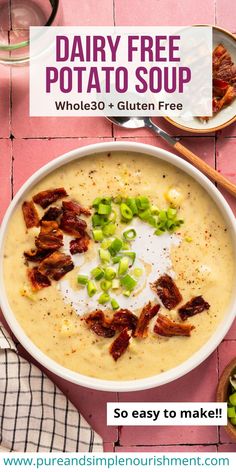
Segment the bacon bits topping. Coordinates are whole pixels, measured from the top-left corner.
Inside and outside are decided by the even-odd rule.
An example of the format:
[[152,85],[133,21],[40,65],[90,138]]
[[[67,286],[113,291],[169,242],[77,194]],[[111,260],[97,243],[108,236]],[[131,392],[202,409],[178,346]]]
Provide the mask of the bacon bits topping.
[[[36,194],[31,202],[24,202],[22,206],[23,213],[27,228],[35,226],[41,226],[39,235],[35,239],[35,248],[24,252],[26,261],[39,264],[39,266],[35,267],[30,274],[32,279],[37,277],[37,279],[42,278],[45,282],[45,286],[48,286],[48,280],[52,279],[56,281],[60,280],[67,272],[73,270],[74,266],[71,256],[60,252],[60,249],[63,245],[63,231],[75,237],[70,243],[70,251],[72,255],[85,252],[88,250],[90,238],[86,231],[87,223],[83,219],[79,218],[80,213],[88,216],[91,214],[90,210],[84,207],[75,201],[62,201],[62,205],[58,206],[49,206],[59,199],[69,196],[64,188],[57,188],[43,191]],[[35,207],[34,202],[41,206],[43,209],[47,209],[40,221],[37,211]],[[113,330],[113,336],[116,331]]]
[[63,246],[63,234],[61,230],[59,228],[57,222],[53,221],[42,221],[41,229],[40,233],[38,237],[36,237],[35,242],[36,247],[41,250],[56,250]]
[[[212,106],[213,112],[214,114],[220,111],[224,107],[228,105],[235,99],[236,95],[236,66],[233,61],[230,54],[226,48],[221,44],[216,46],[213,52],[212,63],[213,61],[213,90],[212,97],[213,95]],[[210,117],[201,117],[200,120],[203,121],[207,121]]]
[[72,270],[73,270],[74,266],[73,262],[70,256],[66,255],[65,254],[58,251],[55,251],[49,256],[42,261],[39,266],[38,269],[40,273],[55,280],[56,281],[60,280],[66,273]]
[[87,225],[86,221],[82,220],[78,216],[75,212],[64,210],[63,213],[60,225],[60,228],[65,232],[72,235],[79,237],[83,236]]
[[33,201],[44,209],[48,207],[50,205],[58,200],[68,196],[67,191],[63,188],[58,188],[50,190],[51,189],[40,192],[33,197]]
[[77,202],[71,201],[64,201],[63,200],[62,205],[63,210],[75,212],[78,216],[81,214],[85,214],[83,215],[89,216],[91,215],[91,211],[90,210],[83,207]]
[[151,286],[155,291],[165,307],[166,308],[170,310],[174,309],[182,300],[182,296],[178,288],[173,280],[169,275],[165,274],[165,275],[161,276],[158,280],[154,282]]
[[41,222],[44,221],[57,221],[58,219],[62,214],[62,209],[57,207],[50,207],[45,213],[41,220]]
[[191,300],[181,307],[180,307],[178,311],[180,316],[182,320],[186,320],[189,317],[193,316],[202,312],[209,309],[210,307],[209,303],[204,300],[202,296],[196,296],[191,299]]
[[99,336],[105,337],[106,338],[110,338],[114,336],[115,334],[115,329],[111,326],[111,322],[108,320],[106,320],[105,316],[102,310],[97,310],[95,311],[90,313],[85,319],[86,322],[89,328],[93,331]]
[[131,336],[128,331],[128,328],[126,328],[121,331],[121,332],[113,342],[110,347],[109,351],[115,361],[117,361],[121,356],[127,349],[129,344],[130,338]]
[[27,228],[29,229],[33,227],[38,227],[39,225],[39,217],[33,201],[28,202],[26,201],[22,204],[22,208],[24,220]]
[[28,277],[30,281],[32,288],[33,291],[37,291],[47,287],[51,285],[51,283],[48,277],[44,275],[39,272],[37,267],[35,267],[33,268],[28,270]]
[[168,337],[177,336],[190,336],[191,332],[194,328],[194,326],[193,325],[174,322],[168,318],[169,317],[163,315],[159,315],[157,319],[156,323],[154,327],[154,332],[159,335],[162,336]]
[[133,314],[130,310],[126,309],[120,309],[114,313],[112,321],[112,325],[117,331],[121,331],[125,328],[127,328],[133,332],[131,333],[134,333],[137,325],[138,320],[137,316]]
[[138,319],[138,321],[136,329],[134,335],[136,337],[142,338],[146,338],[148,334],[148,326],[150,321],[158,312],[160,308],[159,304],[154,305],[152,308],[151,303],[150,301],[149,303],[145,305]]
[[89,246],[89,243],[90,239],[87,233],[85,233],[81,238],[77,238],[73,240],[70,241],[70,253],[73,255],[78,253],[82,253],[87,251]]
[[32,249],[24,252],[24,255],[27,261],[32,262],[40,262],[45,258],[49,256],[53,251],[51,250],[46,250]]

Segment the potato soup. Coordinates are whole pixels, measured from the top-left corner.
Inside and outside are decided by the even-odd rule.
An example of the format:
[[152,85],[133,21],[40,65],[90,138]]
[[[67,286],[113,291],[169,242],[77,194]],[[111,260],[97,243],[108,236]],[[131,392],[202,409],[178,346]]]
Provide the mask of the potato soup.
[[[204,189],[183,171],[156,158],[141,154],[116,151],[78,159],[54,171],[40,181],[25,197],[16,209],[9,223],[4,252],[4,274],[8,299],[15,316],[31,341],[48,356],[66,368],[87,376],[109,380],[132,380],[152,376],[168,370],[184,362],[204,345],[212,335],[223,318],[231,299],[234,274],[234,259],[230,231],[213,201]],[[65,189],[65,193],[45,201],[36,196],[48,190]],[[62,267],[52,270],[52,263],[64,256]],[[32,217],[32,211],[37,223],[27,225],[26,213]],[[27,202],[23,213],[22,208],[23,201]]]

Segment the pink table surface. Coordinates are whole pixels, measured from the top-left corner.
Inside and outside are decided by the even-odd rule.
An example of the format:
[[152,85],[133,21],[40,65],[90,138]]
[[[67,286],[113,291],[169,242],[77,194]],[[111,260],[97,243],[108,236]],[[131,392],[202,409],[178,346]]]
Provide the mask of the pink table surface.
[[[1,187],[0,216],[2,217],[12,197],[22,184],[35,170],[64,152],[84,145],[103,141],[128,140],[148,143],[162,147],[166,146],[160,139],[152,137],[146,130],[139,130],[134,132],[115,129],[103,118],[29,118],[28,68],[17,68],[9,69],[0,65],[0,173]],[[76,386],[48,373],[79,409],[103,438],[106,451],[164,451],[199,451],[213,452],[217,450],[224,452],[236,451],[236,447],[221,427],[128,427],[118,428],[106,426],[106,401],[214,401],[216,384],[220,373],[229,360],[236,355],[236,322],[217,350],[201,365],[183,378],[163,387],[141,392],[122,394],[99,392]],[[185,25],[197,23],[207,23],[216,24],[235,32],[236,5],[230,0],[137,0],[82,0],[62,0],[64,11],[64,24],[71,25],[146,25]],[[206,161],[236,182],[236,125],[232,125],[216,135],[195,137],[185,132],[184,142]],[[174,135],[181,135],[179,131],[161,119],[157,119],[163,127]],[[229,195],[224,194],[235,212],[236,202]],[[28,358],[30,357],[21,346],[20,351]]]

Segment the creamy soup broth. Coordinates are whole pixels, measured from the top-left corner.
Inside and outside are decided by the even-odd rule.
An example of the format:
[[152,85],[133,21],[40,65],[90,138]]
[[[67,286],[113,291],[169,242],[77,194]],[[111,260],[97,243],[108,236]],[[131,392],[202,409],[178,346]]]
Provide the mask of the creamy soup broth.
[[[224,316],[231,297],[234,273],[233,252],[229,231],[216,206],[206,192],[191,177],[174,167],[156,159],[145,155],[120,152],[100,154],[80,159],[68,164],[53,172],[37,184],[26,196],[27,201],[40,191],[50,188],[65,187],[70,197],[79,201],[85,206],[89,206],[97,196],[124,194],[128,196],[146,195],[152,202],[160,207],[167,207],[165,194],[171,186],[179,186],[184,197],[178,213],[185,222],[178,231],[180,238],[180,244],[171,248],[171,261],[176,283],[183,296],[184,303],[196,295],[203,295],[210,305],[210,309],[193,317],[189,320],[195,327],[190,337],[163,337],[155,335],[150,328],[150,335],[145,339],[133,338],[128,349],[116,363],[108,352],[112,340],[99,337],[90,331],[68,300],[64,300],[56,282],[33,295],[33,300],[21,295],[26,279],[26,267],[23,255],[24,251],[34,246],[34,238],[38,231],[34,229],[26,230],[20,203],[16,209],[9,224],[5,245],[4,262],[4,272],[7,294],[10,305],[17,319],[31,341],[47,355],[64,367],[91,377],[112,380],[128,380],[148,377],[171,369],[185,361],[205,344],[214,332]],[[74,287],[78,271],[78,266],[64,277]],[[174,320],[179,320],[176,310],[168,311],[163,307],[160,313],[167,314]]]

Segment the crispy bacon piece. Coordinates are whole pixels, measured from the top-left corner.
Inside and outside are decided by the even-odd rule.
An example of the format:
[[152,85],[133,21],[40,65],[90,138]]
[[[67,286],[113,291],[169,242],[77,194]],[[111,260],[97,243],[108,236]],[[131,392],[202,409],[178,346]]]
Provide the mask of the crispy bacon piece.
[[138,321],[136,329],[134,335],[136,337],[142,338],[146,338],[148,334],[148,326],[150,321],[158,312],[160,308],[159,304],[154,305],[152,308],[151,303],[150,301],[149,303],[145,305],[138,319]]
[[[212,105],[213,113],[215,114],[218,112],[224,107],[228,105],[233,101],[236,96],[235,84],[236,82],[236,66],[232,60],[230,54],[227,50],[222,44],[218,44],[214,50],[212,59],[213,71],[213,98]],[[205,117],[200,119],[206,121],[207,121],[209,117]]]
[[60,227],[63,231],[74,236],[79,237],[83,236],[87,225],[86,221],[85,221],[78,217],[78,216],[75,212],[64,210],[63,213],[61,220]]
[[194,326],[193,325],[174,322],[168,318],[169,317],[163,315],[159,315],[157,319],[156,323],[154,327],[154,332],[159,335],[167,337],[178,336],[190,336],[191,332],[194,328]]
[[90,240],[90,239],[87,233],[85,233],[81,238],[77,238],[73,240],[70,241],[70,253],[73,255],[79,253],[87,252]]
[[51,250],[44,250],[36,249],[32,249],[24,252],[24,255],[27,261],[32,262],[40,262],[45,258],[49,256],[53,251]]
[[218,44],[213,51],[212,57],[213,65],[213,71],[217,70],[222,61],[223,60],[225,59],[227,54],[227,50],[225,48],[222,44]]
[[58,200],[68,196],[67,191],[63,188],[58,188],[54,189],[51,189],[40,192],[33,197],[33,201],[44,209],[48,207],[50,205]]
[[134,333],[137,325],[138,320],[137,316],[133,314],[130,310],[126,309],[120,309],[114,313],[112,321],[112,325],[116,331],[121,331],[125,328],[127,328],[133,332],[131,333]]
[[91,211],[90,210],[83,207],[77,202],[71,201],[63,201],[62,204],[63,210],[71,211],[76,213],[79,216],[81,213],[87,216],[89,216],[91,215]]
[[60,230],[57,222],[53,221],[42,221],[41,226],[41,230],[38,237],[35,238],[35,243],[36,247],[40,250],[56,250],[63,246],[63,234],[61,230]]
[[229,105],[236,96],[236,91],[234,87],[229,85],[227,88],[227,89],[223,96],[218,101],[215,97],[213,106],[214,110],[219,111],[225,106]]
[[112,343],[110,347],[109,351],[115,361],[117,361],[121,356],[127,350],[129,343],[130,337],[131,337],[128,331],[128,328],[124,328],[117,337]]
[[39,218],[38,213],[33,202],[34,201],[27,202],[26,200],[24,203],[23,201],[22,207],[23,215],[26,226],[29,229],[33,227],[38,227],[39,225]]
[[51,283],[48,277],[44,275],[39,272],[37,267],[35,267],[33,268],[28,270],[28,277],[30,281],[32,288],[33,291],[37,291],[47,287],[51,285]]
[[181,301],[182,300],[182,296],[178,288],[173,280],[169,275],[165,274],[166,275],[161,276],[158,280],[154,282],[151,286],[161,300],[163,304],[166,308],[170,310],[175,308]]
[[222,97],[225,93],[228,87],[228,83],[227,82],[220,79],[213,79],[213,95],[216,97]]
[[62,214],[62,209],[57,207],[50,207],[45,213],[41,220],[41,222],[44,221],[57,221],[58,219]]
[[89,328],[93,331],[99,336],[105,337],[106,338],[110,338],[114,336],[115,334],[115,329],[111,326],[111,322],[105,318],[105,316],[102,310],[97,310],[93,312],[86,316],[85,320]]
[[57,281],[61,279],[66,273],[74,269],[74,265],[71,258],[71,257],[65,254],[58,251],[56,251],[46,258],[39,264],[38,269],[40,273]]
[[210,307],[209,303],[204,300],[202,296],[198,296],[194,297],[184,305],[180,307],[178,311],[180,316],[182,320],[186,320],[189,317],[193,316],[202,312],[209,309]]

